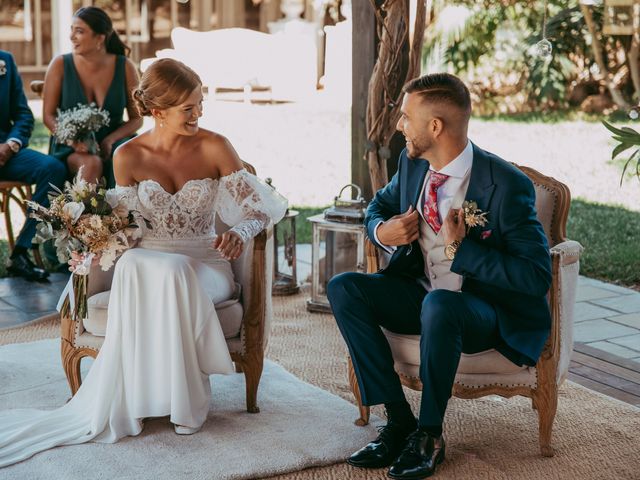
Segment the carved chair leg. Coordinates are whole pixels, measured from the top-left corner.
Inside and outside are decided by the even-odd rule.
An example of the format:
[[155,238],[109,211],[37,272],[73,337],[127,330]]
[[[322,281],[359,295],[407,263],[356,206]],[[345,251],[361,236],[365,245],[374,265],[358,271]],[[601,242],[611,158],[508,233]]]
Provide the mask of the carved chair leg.
[[32,249],[32,251],[33,255],[35,264],[40,268],[44,268],[44,264],[38,247],[36,247]]
[[246,391],[246,398],[247,412],[252,413],[259,413],[260,409],[257,405],[257,392],[263,368],[263,359],[262,355],[253,355],[250,357],[245,359],[242,363],[241,368],[245,375]]
[[554,450],[551,446],[552,429],[557,409],[557,386],[553,385],[546,385],[542,388],[539,387],[535,394],[535,398],[534,403],[538,410],[539,428],[539,443],[542,456],[551,457],[555,454]]
[[2,196],[2,203],[3,213],[5,221],[5,226],[7,234],[7,238],[9,245],[10,252],[11,250],[12,252],[15,246],[15,241],[11,219],[10,202],[10,191],[2,190],[1,194]]
[[81,386],[81,375],[80,370],[81,360],[85,355],[79,352],[67,343],[69,342],[62,340],[62,356],[63,366],[71,391],[73,397]]
[[359,410],[360,416],[354,423],[358,426],[364,426],[369,423],[370,413],[370,406],[364,406],[362,403],[361,395],[351,358],[349,356],[348,361],[348,374],[350,386],[356,400]]

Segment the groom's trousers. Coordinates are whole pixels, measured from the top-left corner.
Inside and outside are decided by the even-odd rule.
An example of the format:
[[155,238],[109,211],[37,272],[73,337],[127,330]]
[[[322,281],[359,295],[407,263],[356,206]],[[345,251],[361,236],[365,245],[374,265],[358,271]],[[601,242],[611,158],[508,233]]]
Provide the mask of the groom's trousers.
[[441,425],[452,390],[461,353],[475,353],[496,347],[500,340],[495,309],[487,302],[469,293],[437,289],[428,293],[415,279],[381,274],[365,274],[348,272],[334,277],[328,284],[327,293],[336,320],[350,353],[364,405],[374,405],[401,401],[405,399],[399,377],[394,368],[394,363],[389,345],[380,327],[399,334],[420,335],[420,377],[423,387],[418,424],[424,426]]

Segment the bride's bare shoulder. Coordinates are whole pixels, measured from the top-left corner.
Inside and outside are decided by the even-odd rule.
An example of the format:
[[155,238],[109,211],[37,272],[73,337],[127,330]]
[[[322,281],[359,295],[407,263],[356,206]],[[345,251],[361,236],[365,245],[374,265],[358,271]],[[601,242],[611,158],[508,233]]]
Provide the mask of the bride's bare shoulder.
[[120,185],[130,185],[136,183],[135,178],[135,173],[140,167],[146,152],[148,148],[146,144],[146,138],[148,134],[145,132],[122,144],[114,151],[113,160],[113,166],[116,183]]
[[224,135],[200,128],[200,132],[203,150],[207,153],[207,157],[220,173],[220,177],[226,175],[234,171],[242,168],[242,163],[236,151],[230,141]]

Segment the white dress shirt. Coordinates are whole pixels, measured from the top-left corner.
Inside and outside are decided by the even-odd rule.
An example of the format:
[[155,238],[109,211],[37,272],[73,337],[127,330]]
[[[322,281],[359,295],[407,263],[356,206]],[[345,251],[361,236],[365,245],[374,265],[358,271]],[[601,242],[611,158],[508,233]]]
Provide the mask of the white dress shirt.
[[[461,153],[443,168],[439,171],[435,170],[430,164],[429,173],[433,171],[442,174],[450,176],[437,191],[437,198],[438,210],[441,220],[446,218],[455,195],[463,182],[469,174],[473,163],[473,144],[467,140],[467,144]],[[414,208],[418,208],[420,216],[424,219],[423,205],[426,188],[430,175],[428,173],[425,178],[421,192],[417,204]],[[377,234],[377,230],[383,222],[381,221],[376,226],[374,230],[374,237],[376,242],[385,248],[390,254],[398,247],[383,245],[379,240]]]

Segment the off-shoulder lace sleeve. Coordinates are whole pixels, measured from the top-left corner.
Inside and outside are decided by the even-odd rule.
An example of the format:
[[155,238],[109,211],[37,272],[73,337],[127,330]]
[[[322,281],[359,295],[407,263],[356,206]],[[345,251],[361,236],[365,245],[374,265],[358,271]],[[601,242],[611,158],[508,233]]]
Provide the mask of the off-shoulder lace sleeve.
[[112,191],[117,198],[119,203],[121,203],[126,206],[130,210],[138,210],[138,185],[128,186],[124,186],[116,185]]
[[256,177],[245,170],[240,170],[219,179],[219,186],[216,201],[216,210],[223,222],[232,227],[231,231],[238,233],[244,242],[252,238],[269,225],[269,221],[275,223],[281,220],[286,212],[288,201],[269,186]]
[[131,186],[124,186],[116,185],[113,189],[108,191],[108,195],[113,194],[117,199],[118,208],[124,207],[128,210],[133,213],[134,222],[137,227],[133,229],[130,229],[125,232],[130,239],[135,241],[142,237],[147,230],[147,224],[141,212],[138,191],[138,184]]

